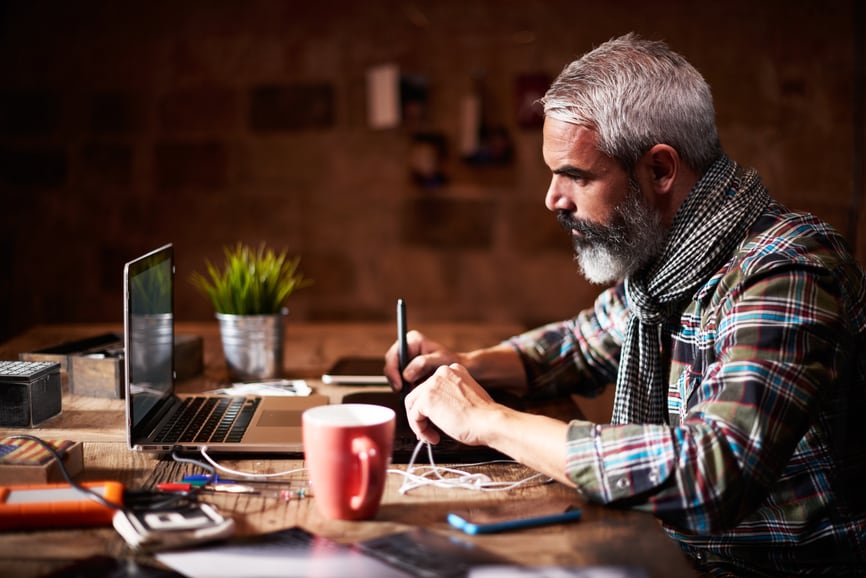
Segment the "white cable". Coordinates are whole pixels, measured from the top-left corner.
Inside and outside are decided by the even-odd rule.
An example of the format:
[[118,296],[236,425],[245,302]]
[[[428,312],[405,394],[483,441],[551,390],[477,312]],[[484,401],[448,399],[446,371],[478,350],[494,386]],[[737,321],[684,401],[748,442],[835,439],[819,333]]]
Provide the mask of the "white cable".
[[[517,481],[494,481],[487,475],[480,473],[471,473],[463,470],[438,466],[434,463],[432,446],[425,442],[419,441],[415,448],[405,471],[392,469],[388,472],[405,477],[399,491],[402,495],[419,487],[429,486],[489,492],[510,490],[546,476],[539,473]],[[414,465],[420,450],[425,444],[430,465]],[[493,461],[465,464],[463,468],[477,467],[497,463],[518,463],[512,460],[495,460]],[[542,483],[546,483],[553,480],[548,478]]]
[[[389,469],[388,473],[396,474],[405,478],[399,490],[400,494],[405,494],[420,487],[427,486],[489,492],[510,490],[540,479],[545,479],[540,483],[550,483],[552,479],[539,473],[514,481],[494,481],[486,474],[468,472],[460,469],[438,466],[434,463],[432,446],[428,443],[419,440],[405,470]],[[286,476],[306,471],[305,467],[282,472],[266,474],[257,474],[235,470],[222,466],[207,454],[207,447],[202,447],[200,451],[203,458],[216,470],[233,475],[246,478],[268,478]],[[492,461],[464,464],[464,468],[478,467],[498,463],[517,464],[512,460],[492,460]],[[425,445],[430,465],[414,465],[420,451]],[[195,464],[194,460],[184,460]]]
[[213,467],[222,472],[241,477],[253,479],[260,478],[269,478],[287,476],[297,473],[306,471],[306,468],[300,468],[282,472],[274,473],[250,473],[231,469],[221,465],[213,459],[207,454],[207,447],[205,446],[200,449],[201,454]]

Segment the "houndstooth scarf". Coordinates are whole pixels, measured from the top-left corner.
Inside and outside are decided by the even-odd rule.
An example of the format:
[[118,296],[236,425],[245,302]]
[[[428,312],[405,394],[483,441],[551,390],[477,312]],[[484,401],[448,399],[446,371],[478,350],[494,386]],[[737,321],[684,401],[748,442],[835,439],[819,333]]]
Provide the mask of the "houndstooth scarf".
[[662,358],[662,328],[665,321],[673,319],[703,283],[724,264],[749,228],[771,201],[755,170],[745,170],[723,155],[697,183],[677,213],[665,246],[658,260],[647,269],[625,279],[625,286],[630,315],[621,353],[614,403],[612,423],[667,423],[666,394],[668,386]]

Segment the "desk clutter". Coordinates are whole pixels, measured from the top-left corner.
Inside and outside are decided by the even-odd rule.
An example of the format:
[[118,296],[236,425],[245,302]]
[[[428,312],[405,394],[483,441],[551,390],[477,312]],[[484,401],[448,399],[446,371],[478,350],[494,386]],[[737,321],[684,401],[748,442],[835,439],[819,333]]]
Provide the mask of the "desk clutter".
[[255,574],[260,577],[311,576],[375,576],[379,578],[394,578],[416,576],[451,578],[467,576],[472,568],[488,565],[506,566],[510,561],[463,540],[456,540],[422,528],[395,533],[349,545],[337,543],[297,527],[266,534],[190,550],[157,553],[157,559],[182,574],[193,578],[243,575],[251,558],[256,560]]
[[[118,399],[124,398],[124,358],[123,335],[116,333],[106,333],[86,338],[67,342],[34,351],[22,353],[18,356],[24,361],[53,362],[59,364],[59,369],[67,374],[70,394]],[[203,370],[203,340],[200,336],[181,334],[174,334],[174,361],[177,380],[189,379],[201,374]]]
[[[688,576],[683,562],[676,570],[677,552],[651,518],[606,510],[585,502],[568,488],[543,478],[528,480],[535,472],[516,463],[451,461],[439,448],[415,444],[404,460],[391,461],[384,505],[375,518],[361,522],[332,521],[317,513],[319,496],[299,458],[267,454],[228,455],[211,448],[154,454],[130,451],[125,441],[124,404],[109,398],[67,394],[68,377],[75,383],[82,374],[73,369],[71,377],[64,375],[63,413],[33,431],[18,427],[2,431],[0,445],[11,445],[4,436],[40,435],[64,455],[63,460],[78,485],[94,484],[104,492],[123,485],[122,508],[149,512],[140,517],[114,518],[120,510],[109,509],[98,525],[82,526],[82,519],[52,519],[50,528],[25,529],[17,521],[0,535],[0,575],[68,577],[70,571],[84,570],[78,575],[99,576],[113,568],[122,576],[134,562],[145,567],[142,575],[178,578],[207,574],[207,566],[196,568],[195,559],[226,556],[229,561],[252,551],[256,561],[233,575],[266,575],[266,559],[283,565],[275,572],[281,576],[297,575],[294,561],[279,560],[283,542],[304,530],[317,545],[331,542],[357,563],[374,561],[387,566],[389,575],[466,576],[473,578],[580,576],[647,576],[639,570],[629,574],[633,566],[654,570],[651,575]],[[451,512],[480,527],[483,517],[495,515],[513,519],[525,514],[542,515],[545,506],[557,501],[584,508],[585,515],[579,522],[527,530],[510,528],[511,536],[468,536],[448,523]],[[40,451],[33,463],[0,470],[17,473],[0,481],[0,505],[5,491],[24,497],[42,492],[54,502],[60,493],[78,503],[96,504],[59,478],[56,463],[45,464],[46,455]],[[366,325],[339,327],[339,339],[332,336],[333,328],[302,328],[297,344],[314,352],[296,354],[305,376],[322,374],[323,360],[338,359],[372,331]],[[406,566],[419,563],[415,551],[416,528],[455,545],[469,544],[501,558],[476,565],[422,563],[431,571],[407,571]],[[81,339],[109,330],[84,325],[68,330],[52,327],[36,328],[4,347],[9,356],[34,351],[51,344],[79,344],[53,362],[61,375],[75,356],[82,356]],[[212,323],[181,323],[182,333],[203,335],[206,359],[219,358],[219,329]],[[328,395],[332,403],[346,402],[347,393],[372,392],[365,383],[352,389],[316,380],[308,384],[316,394]],[[180,394],[194,393],[225,381],[221,374],[183,384]],[[373,326],[389,344],[394,339],[391,323]],[[304,384],[267,382],[297,391]],[[322,559],[298,560],[298,569]],[[314,553],[328,563],[328,548]],[[198,530],[173,530],[169,527],[196,526]],[[59,482],[57,489],[32,487]],[[441,554],[434,562],[447,561],[450,555]]]
[[237,538],[193,549],[178,549],[156,555],[164,568],[138,560],[93,556],[73,563],[43,578],[68,578],[72,576],[139,576],[143,578],[217,578],[251,575],[250,560],[255,560],[255,575],[261,578],[293,578],[315,576],[374,576],[378,578],[420,577],[433,578],[649,578],[649,574],[640,568],[629,566],[529,566],[519,565],[472,544],[454,540],[431,531],[421,529],[401,532],[354,544],[341,544],[297,527],[255,536]]

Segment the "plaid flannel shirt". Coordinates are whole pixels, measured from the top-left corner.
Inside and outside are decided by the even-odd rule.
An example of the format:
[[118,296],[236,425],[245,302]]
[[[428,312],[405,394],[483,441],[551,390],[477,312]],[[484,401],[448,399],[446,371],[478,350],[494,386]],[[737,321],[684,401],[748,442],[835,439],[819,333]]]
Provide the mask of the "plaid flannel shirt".
[[[721,575],[824,573],[837,575],[866,572],[866,311],[866,277],[837,234],[814,216],[792,213],[774,202],[757,222],[726,266],[706,281],[669,330],[665,359],[669,359],[668,425],[610,425],[576,421],[569,424],[567,474],[589,500],[652,511],[702,570]],[[509,340],[522,356],[533,396],[573,393],[592,396],[616,380],[619,350],[629,313],[621,283],[600,294],[593,307],[570,320],[541,327]]]

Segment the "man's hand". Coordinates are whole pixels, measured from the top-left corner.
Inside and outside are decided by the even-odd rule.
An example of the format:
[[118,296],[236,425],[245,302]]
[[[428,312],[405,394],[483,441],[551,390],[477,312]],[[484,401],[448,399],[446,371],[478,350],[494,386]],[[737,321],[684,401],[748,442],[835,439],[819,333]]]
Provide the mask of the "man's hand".
[[[414,331],[407,333],[410,361],[404,373],[407,382],[416,384],[405,398],[408,423],[419,439],[435,445],[440,442],[441,432],[467,445],[486,445],[568,485],[574,486],[565,474],[567,423],[546,416],[520,412],[495,402],[479,382],[519,393],[525,392],[527,386],[522,363],[516,352],[509,345],[500,345],[464,353],[456,353]],[[401,382],[398,367],[398,347],[395,343],[386,354],[386,374],[395,390],[400,390]]]
[[440,442],[440,434],[433,425],[452,438],[469,445],[487,445],[484,434],[489,418],[493,417],[499,406],[490,396],[472,377],[465,367],[456,363],[439,366],[430,378],[416,386],[405,399],[408,423],[419,439],[434,444]]
[[[460,356],[442,345],[427,338],[418,331],[412,330],[407,333],[409,361],[403,373],[403,377],[407,383],[413,384],[421,381],[431,376],[438,367],[459,361]],[[398,350],[400,345],[396,342],[386,351],[384,372],[394,390],[399,392],[402,388],[402,382],[400,378]]]

